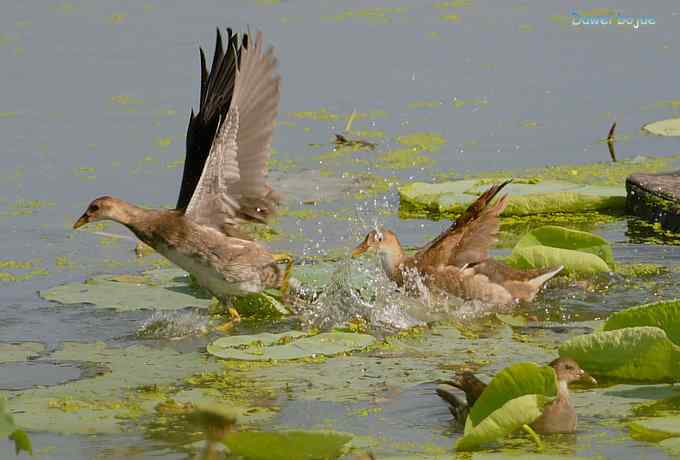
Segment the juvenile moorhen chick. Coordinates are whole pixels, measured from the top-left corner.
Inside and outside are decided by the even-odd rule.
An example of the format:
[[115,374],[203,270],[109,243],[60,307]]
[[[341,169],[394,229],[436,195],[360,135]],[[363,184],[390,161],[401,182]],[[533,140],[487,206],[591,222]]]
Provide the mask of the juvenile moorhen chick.
[[95,199],[73,225],[74,229],[94,221],[111,220],[125,225],[143,242],[195,277],[198,283],[226,303],[231,297],[259,292],[266,288],[286,288],[289,268],[284,272],[276,263],[280,259],[261,244],[250,239],[238,228],[244,222],[264,223],[275,211],[280,199],[266,182],[267,162],[270,157],[272,137],[279,104],[279,77],[276,70],[277,62],[272,49],[264,52],[262,34],[258,32],[254,41],[248,32],[241,38],[228,29],[227,48],[223,48],[222,39],[218,29],[215,50],[211,67],[208,73],[204,52],[201,48],[201,83],[199,112],[190,116],[186,140],[186,158],[178,201],[175,209],[146,209],[106,195]]
[[412,291],[416,290],[409,284],[414,271],[427,286],[468,299],[478,299],[490,304],[509,305],[519,300],[532,301],[545,282],[561,271],[563,267],[531,270],[516,269],[488,257],[488,249],[496,242],[499,228],[498,217],[507,205],[507,194],[491,204],[492,200],[510,181],[492,186],[476,199],[454,223],[432,241],[410,256],[406,255],[396,235],[388,229],[377,229],[369,232],[363,242],[352,251],[354,258],[372,248],[376,249],[382,266],[388,277],[398,285]]
[[[542,415],[532,423],[533,429],[540,433],[573,433],[576,427],[577,415],[569,397],[568,383],[580,380],[584,380],[597,384],[596,380],[581,368],[574,359],[562,357],[554,360],[549,364],[555,371],[557,387],[557,394],[555,399],[545,406]],[[480,396],[487,385],[470,372],[464,372],[437,388],[436,393],[449,404],[449,408],[457,423],[461,426],[465,423],[469,410]],[[466,402],[461,401],[451,390],[450,386],[456,387],[464,392],[466,396]]]

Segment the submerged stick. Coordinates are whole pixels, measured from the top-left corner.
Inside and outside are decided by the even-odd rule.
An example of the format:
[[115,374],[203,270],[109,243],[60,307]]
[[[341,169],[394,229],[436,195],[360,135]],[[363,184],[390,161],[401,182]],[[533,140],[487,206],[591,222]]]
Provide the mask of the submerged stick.
[[610,156],[612,160],[612,162],[617,162],[617,161],[614,142],[615,142],[615,137],[614,137],[616,126],[616,122],[614,122],[611,127],[609,131],[608,135],[606,139]]

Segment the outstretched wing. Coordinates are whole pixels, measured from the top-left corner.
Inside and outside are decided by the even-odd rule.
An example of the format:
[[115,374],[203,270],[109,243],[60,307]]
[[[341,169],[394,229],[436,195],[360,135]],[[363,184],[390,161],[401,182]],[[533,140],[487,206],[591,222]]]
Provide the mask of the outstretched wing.
[[210,150],[217,131],[219,120],[225,118],[230,106],[235,82],[238,56],[240,48],[238,35],[228,29],[227,45],[224,49],[221,35],[218,28],[214,53],[210,71],[207,69],[204,51],[200,48],[201,68],[201,83],[199,109],[198,113],[191,112],[186,138],[186,151],[184,167],[180,191],[176,207],[179,211],[186,209],[202,174]]
[[431,266],[444,265],[451,265],[460,266],[485,260],[488,256],[488,248],[497,241],[496,237],[499,229],[498,217],[507,204],[507,195],[502,197],[493,204],[489,204],[494,198],[510,181],[492,186],[475,200],[456,221],[436,238],[418,251],[415,256],[419,264]]
[[[203,67],[202,99],[207,101],[205,108],[211,108],[217,121],[207,117],[208,123],[199,124],[201,112],[191,119],[187,139],[187,161],[191,153],[195,153],[195,165],[190,168],[187,176],[187,165],[177,208],[185,208],[185,214],[198,222],[223,230],[227,227],[243,221],[255,221],[264,222],[275,210],[279,200],[266,182],[267,162],[270,156],[272,136],[279,104],[279,76],[275,74],[277,62],[271,49],[263,54],[262,35],[258,33],[254,44],[250,43],[248,35],[244,36],[241,46],[237,49],[238,39],[230,33],[228,42],[232,49],[223,52],[219,43],[216,47],[216,55],[209,75]],[[202,169],[187,204],[183,207],[185,198],[183,193],[191,188],[192,176],[203,155],[204,141],[211,123],[215,123],[216,134],[203,160]]]

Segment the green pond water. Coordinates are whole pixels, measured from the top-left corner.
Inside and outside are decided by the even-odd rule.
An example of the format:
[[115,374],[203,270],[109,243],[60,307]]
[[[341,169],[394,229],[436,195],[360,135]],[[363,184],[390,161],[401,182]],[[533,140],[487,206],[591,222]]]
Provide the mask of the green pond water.
[[[394,229],[406,246],[415,247],[434,237],[449,222],[400,213],[397,187],[415,181],[428,182],[476,177],[528,176],[619,188],[626,173],[675,168],[679,152],[675,139],[642,133],[641,125],[677,116],[677,4],[670,0],[645,3],[623,0],[607,5],[568,1],[361,1],[243,0],[168,3],[154,0],[134,3],[87,0],[8,3],[0,16],[0,60],[3,65],[0,114],[0,388],[17,423],[30,434],[36,459],[191,459],[204,436],[187,415],[194,406],[220,408],[235,414],[244,428],[262,430],[333,430],[352,435],[346,458],[371,449],[378,458],[452,458],[457,433],[446,405],[435,394],[436,381],[467,365],[486,379],[515,361],[550,362],[565,339],[594,331],[609,314],[627,307],[680,296],[678,237],[628,217],[551,222],[597,233],[611,243],[617,272],[571,282],[557,279],[532,305],[520,306],[515,313],[534,322],[486,318],[460,326],[460,307],[480,317],[483,307],[466,305],[433,311],[395,294],[379,275],[375,259],[347,262],[347,254],[376,223]],[[210,299],[190,286],[186,277],[155,255],[137,259],[125,229],[109,223],[74,232],[70,226],[93,197],[109,194],[146,206],[171,206],[176,201],[189,110],[197,105],[199,88],[198,46],[213,50],[215,27],[262,29],[279,56],[283,87],[270,176],[274,187],[286,194],[285,208],[266,237],[274,249],[295,254],[325,289],[321,306],[284,320],[243,321],[227,334],[284,333],[314,325],[328,329],[362,313],[376,339],[342,344],[341,354],[308,353],[296,360],[275,362],[223,361],[206,353],[206,345],[226,333],[208,332]],[[580,423],[574,436],[544,437],[544,458],[664,459],[679,455],[678,442],[631,435],[630,424],[650,423],[643,417],[678,416],[677,405],[663,403],[645,411],[638,408],[679,394],[672,385],[628,383],[573,390]],[[605,15],[604,6],[624,15],[655,16],[657,24],[640,28],[579,28],[569,25],[574,9]],[[521,435],[505,441],[503,449],[474,454],[471,458],[523,458],[536,447]],[[513,219],[504,221],[497,256],[507,256],[516,241],[535,224]],[[604,139],[613,121],[617,122],[617,156],[622,162],[613,170],[583,165],[610,159]],[[371,143],[333,144],[355,110],[349,137]],[[65,290],[72,300],[61,304],[47,299],[54,289]],[[10,441],[1,439],[0,458],[14,458]],[[352,287],[372,291],[373,298],[354,298]]]

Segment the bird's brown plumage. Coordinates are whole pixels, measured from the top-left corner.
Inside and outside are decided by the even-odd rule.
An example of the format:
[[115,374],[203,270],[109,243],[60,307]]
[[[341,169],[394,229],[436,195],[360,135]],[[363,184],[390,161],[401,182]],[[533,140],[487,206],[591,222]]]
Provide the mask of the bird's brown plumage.
[[191,114],[187,133],[186,160],[176,210],[144,209],[119,199],[106,196],[94,200],[75,224],[74,228],[99,220],[112,220],[127,226],[137,237],[176,264],[195,276],[197,282],[222,300],[229,300],[230,296],[258,292],[268,287],[281,287],[287,278],[277,265],[275,257],[262,245],[245,237],[238,225],[244,222],[265,222],[276,210],[278,196],[266,182],[267,164],[279,101],[279,76],[276,71],[277,61],[272,50],[264,51],[262,35],[258,32],[253,43],[248,33],[241,39],[229,29],[226,50],[218,30],[212,65],[208,72],[204,53],[201,49],[201,85],[199,111]]

